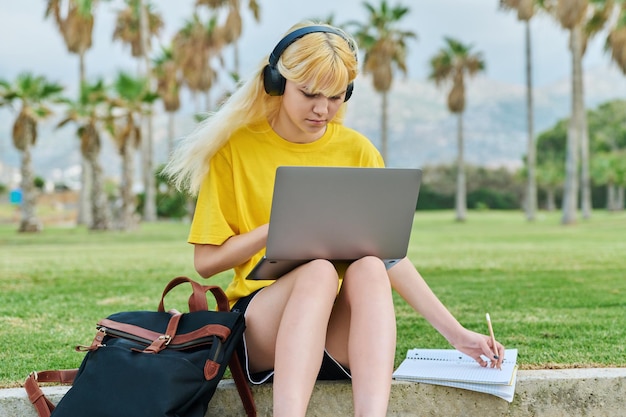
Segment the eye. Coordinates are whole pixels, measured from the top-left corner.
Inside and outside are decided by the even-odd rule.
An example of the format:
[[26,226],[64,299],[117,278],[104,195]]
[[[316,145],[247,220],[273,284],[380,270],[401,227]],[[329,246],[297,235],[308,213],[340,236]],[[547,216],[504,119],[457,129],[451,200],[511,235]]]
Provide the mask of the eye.
[[313,99],[314,98],[318,97],[318,94],[308,93],[304,91],[302,91],[302,94],[307,98]]

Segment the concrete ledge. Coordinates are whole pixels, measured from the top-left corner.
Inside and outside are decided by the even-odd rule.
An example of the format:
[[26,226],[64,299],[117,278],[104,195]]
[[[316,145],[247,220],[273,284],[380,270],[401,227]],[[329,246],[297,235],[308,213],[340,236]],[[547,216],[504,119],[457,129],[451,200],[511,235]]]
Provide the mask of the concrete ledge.
[[[398,417],[413,416],[458,416],[497,417],[506,416],[515,417],[540,416],[559,417],[614,417],[626,415],[626,368],[585,369],[519,371],[514,401],[509,403],[497,397],[453,388],[424,384],[394,381],[392,388],[388,416]],[[320,382],[316,385],[310,404],[308,417],[349,416],[353,415],[351,385],[345,382]],[[211,403],[206,416],[237,417],[245,415],[234,384],[230,379],[221,382]],[[0,417],[38,417],[22,388],[0,390]],[[272,392],[270,384],[253,387],[259,417],[270,417],[272,408]],[[43,389],[50,400],[56,404],[69,388],[64,386],[50,386]]]

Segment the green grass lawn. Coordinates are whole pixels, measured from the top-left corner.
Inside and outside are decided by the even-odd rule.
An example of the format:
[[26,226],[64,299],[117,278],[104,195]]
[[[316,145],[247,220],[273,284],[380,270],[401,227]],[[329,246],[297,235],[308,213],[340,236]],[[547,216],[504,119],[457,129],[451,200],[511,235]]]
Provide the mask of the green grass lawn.
[[[439,297],[467,328],[486,333],[485,313],[490,312],[496,335],[505,346],[518,349],[521,368],[626,366],[626,213],[594,212],[592,219],[573,226],[559,225],[560,213],[542,213],[537,221],[528,224],[520,212],[469,212],[467,223],[455,223],[453,212],[417,212],[408,254]],[[192,247],[185,242],[189,225],[181,223],[161,222],[143,225],[135,232],[90,232],[82,228],[46,228],[40,234],[17,234],[15,224],[0,224],[0,386],[17,386],[31,370],[73,368],[80,364],[83,354],[73,351],[74,345],[91,343],[97,320],[119,311],[144,309],[156,310],[164,285],[173,277],[183,275],[198,278],[192,266]],[[397,366],[410,347],[448,348],[447,342],[423,319],[414,313],[399,297],[396,302],[398,319]],[[166,307],[185,308],[189,289],[182,286],[166,298]],[[231,273],[224,273],[209,281],[225,286]]]

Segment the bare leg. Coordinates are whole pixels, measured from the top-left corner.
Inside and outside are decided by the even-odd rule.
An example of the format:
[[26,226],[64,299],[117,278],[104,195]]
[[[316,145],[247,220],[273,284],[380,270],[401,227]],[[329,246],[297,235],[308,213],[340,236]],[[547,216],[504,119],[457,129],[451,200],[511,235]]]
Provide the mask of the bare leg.
[[355,415],[359,417],[370,416],[382,417],[386,415],[389,399],[396,343],[395,314],[390,282],[384,265],[380,259],[373,257],[367,257],[354,262],[346,272],[340,293],[334,307],[329,325],[327,340],[327,348],[330,354],[342,363],[348,365],[352,373],[353,396]]
[[251,302],[246,313],[246,340],[251,366],[256,371],[275,369],[273,389],[274,417],[304,417],[322,360],[328,323],[338,286],[338,277],[332,263],[322,260],[315,260],[289,273],[261,291]]

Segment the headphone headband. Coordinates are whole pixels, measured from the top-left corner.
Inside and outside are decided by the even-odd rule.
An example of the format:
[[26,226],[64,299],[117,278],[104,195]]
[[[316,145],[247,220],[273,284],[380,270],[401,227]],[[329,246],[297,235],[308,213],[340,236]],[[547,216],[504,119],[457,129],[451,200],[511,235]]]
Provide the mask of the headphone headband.
[[353,47],[348,40],[343,32],[340,31],[331,27],[319,25],[313,25],[300,28],[293,31],[286,35],[275,47],[269,57],[269,66],[275,67],[284,50],[298,39],[310,33],[328,33],[335,34],[346,40],[353,50]]

